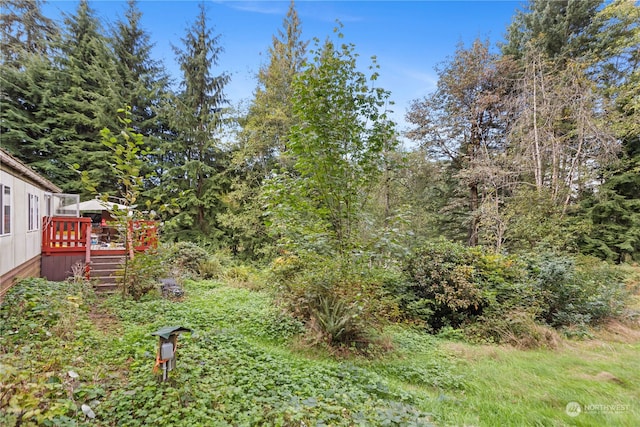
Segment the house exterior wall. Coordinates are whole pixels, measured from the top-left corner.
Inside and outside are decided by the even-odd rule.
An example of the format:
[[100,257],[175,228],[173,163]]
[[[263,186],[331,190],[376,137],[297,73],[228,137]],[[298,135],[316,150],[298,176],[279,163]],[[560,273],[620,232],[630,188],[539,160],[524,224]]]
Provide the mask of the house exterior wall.
[[[10,287],[16,278],[31,276],[40,276],[40,259],[42,236],[42,217],[47,213],[47,205],[51,192],[57,192],[61,190],[3,151],[0,151],[0,189],[2,196],[0,211],[0,221],[4,221],[6,216],[10,219],[0,225],[0,295]],[[9,206],[8,212],[5,206]]]
[[8,233],[0,235],[0,276],[20,265],[40,255],[42,238],[41,234],[42,220],[38,213],[38,223],[34,225],[32,230],[28,230],[29,212],[29,195],[37,197],[38,212],[45,212],[45,191],[2,170],[0,174],[0,185],[10,188],[10,219],[9,223],[11,228]]

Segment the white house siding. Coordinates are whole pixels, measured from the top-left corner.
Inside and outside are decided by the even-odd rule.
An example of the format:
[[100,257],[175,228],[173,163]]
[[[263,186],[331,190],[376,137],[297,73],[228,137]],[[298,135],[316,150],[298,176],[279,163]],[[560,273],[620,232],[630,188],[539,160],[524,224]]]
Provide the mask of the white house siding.
[[[12,272],[19,271],[21,267],[35,265],[35,260],[39,259],[41,251],[42,227],[42,218],[46,213],[46,194],[60,191],[60,189],[5,152],[0,149],[0,185],[10,187],[11,221],[11,229],[9,233],[0,234],[0,291],[7,288],[7,283],[2,283],[14,278]],[[38,212],[32,214],[33,229],[29,230],[29,194],[37,196]]]
[[38,222],[34,230],[28,230],[29,212],[29,194],[37,196],[39,213],[45,212],[45,191],[31,184],[16,178],[4,171],[0,171],[0,184],[10,187],[11,191],[11,234],[0,235],[0,276],[39,255],[41,250],[41,229],[42,215],[38,214]]

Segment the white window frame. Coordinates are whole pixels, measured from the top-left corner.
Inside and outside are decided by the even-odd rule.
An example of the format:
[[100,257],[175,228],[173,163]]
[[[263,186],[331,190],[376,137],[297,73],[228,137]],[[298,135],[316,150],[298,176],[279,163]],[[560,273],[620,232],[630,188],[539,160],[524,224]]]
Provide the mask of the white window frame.
[[12,207],[11,187],[5,185],[0,183],[0,235],[10,235],[12,231],[12,212],[11,205]]
[[39,199],[38,195],[28,193],[28,231],[35,231],[40,229],[39,210]]

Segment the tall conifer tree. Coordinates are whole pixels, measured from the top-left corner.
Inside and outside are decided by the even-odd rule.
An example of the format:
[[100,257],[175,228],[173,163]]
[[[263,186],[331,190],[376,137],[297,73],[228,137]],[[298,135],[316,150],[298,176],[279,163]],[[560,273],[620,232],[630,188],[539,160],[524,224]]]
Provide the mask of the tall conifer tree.
[[71,168],[87,171],[99,192],[112,192],[116,191],[111,177],[105,149],[100,142],[99,131],[105,127],[114,128],[119,99],[116,84],[115,59],[108,45],[95,13],[86,0],[81,0],[75,13],[65,18],[65,29],[60,46],[60,56],[48,89],[51,96],[47,105],[48,113],[43,114],[55,151],[50,175],[66,192],[86,192],[78,174],[74,173]]
[[178,62],[183,75],[180,93],[175,97],[172,120],[172,125],[179,134],[171,149],[175,164],[168,172],[169,181],[165,180],[166,186],[178,200],[181,211],[171,222],[168,231],[176,238],[198,238],[210,241],[222,237],[216,221],[216,215],[221,209],[220,195],[223,191],[220,173],[225,169],[225,154],[221,148],[220,134],[223,123],[223,108],[227,102],[224,93],[224,88],[230,77],[225,73],[214,76],[211,68],[217,65],[223,49],[219,44],[219,36],[214,36],[208,22],[204,4],[200,4],[200,13],[182,41],[182,47],[174,47]]
[[602,171],[602,184],[598,191],[584,201],[585,210],[578,212],[587,216],[588,229],[580,238],[582,250],[613,261],[619,262],[640,260],[640,102],[638,97],[640,87],[640,6],[632,0],[617,0],[610,3],[599,12],[593,22],[593,32],[600,35],[591,42],[591,50],[587,60],[591,62],[592,75],[602,94],[608,115],[608,123],[619,139],[622,148],[619,161]]
[[[149,33],[139,26],[142,15],[137,6],[136,0],[128,0],[124,18],[117,21],[112,31],[111,43],[117,60],[116,69],[118,77],[119,105],[131,107],[131,123],[136,132],[145,135],[149,152],[143,165],[142,176],[147,176],[153,172],[157,175],[162,175],[167,166],[164,162],[162,152],[165,140],[172,133],[167,132],[168,123],[166,118],[161,113],[161,103],[169,94],[169,78],[162,63],[152,58],[152,45]],[[157,186],[158,182],[157,178],[144,180],[145,187],[152,193],[161,193],[162,189]]]
[[159,131],[157,119],[157,107],[161,98],[168,90],[168,77],[161,62],[152,58],[152,52],[153,45],[150,40],[150,34],[143,29],[140,25],[142,14],[138,8],[136,0],[128,0],[124,18],[118,21],[112,31],[111,42],[117,60],[116,69],[119,79],[119,94],[123,104],[131,107],[131,120],[138,132],[146,136],[150,136]]
[[286,156],[290,129],[295,122],[292,106],[293,102],[293,80],[301,71],[305,56],[307,42],[301,41],[301,27],[295,5],[292,0],[281,28],[273,38],[272,45],[268,50],[269,62],[258,71],[258,87],[239,136],[239,143],[233,159],[231,174],[234,176],[230,193],[225,198],[227,211],[219,215],[220,220],[227,230],[232,248],[246,256],[255,256],[260,247],[268,240],[262,217],[262,202],[259,196],[263,180],[276,168],[287,167]]
[[0,117],[2,140],[2,146],[10,151],[24,162],[36,168],[40,172],[47,175],[47,158],[51,152],[44,139],[47,129],[38,118],[48,97],[43,83],[51,78],[51,63],[50,58],[54,51],[53,45],[59,31],[55,23],[43,15],[41,9],[42,1],[26,0],[8,0],[3,3],[0,19],[1,40],[0,49],[2,53],[0,63]]

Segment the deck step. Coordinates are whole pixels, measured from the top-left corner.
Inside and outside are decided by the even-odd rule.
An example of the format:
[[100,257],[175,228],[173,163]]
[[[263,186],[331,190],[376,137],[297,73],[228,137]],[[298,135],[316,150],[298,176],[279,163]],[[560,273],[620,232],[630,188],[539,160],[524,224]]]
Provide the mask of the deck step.
[[118,290],[118,284],[116,283],[101,283],[94,286],[94,290],[97,292],[102,293],[116,293]]
[[121,278],[121,274],[117,274],[119,269],[120,271],[127,255],[100,255],[91,257],[90,273],[91,278],[95,280],[95,290],[98,292],[115,292],[118,287],[117,281]]

